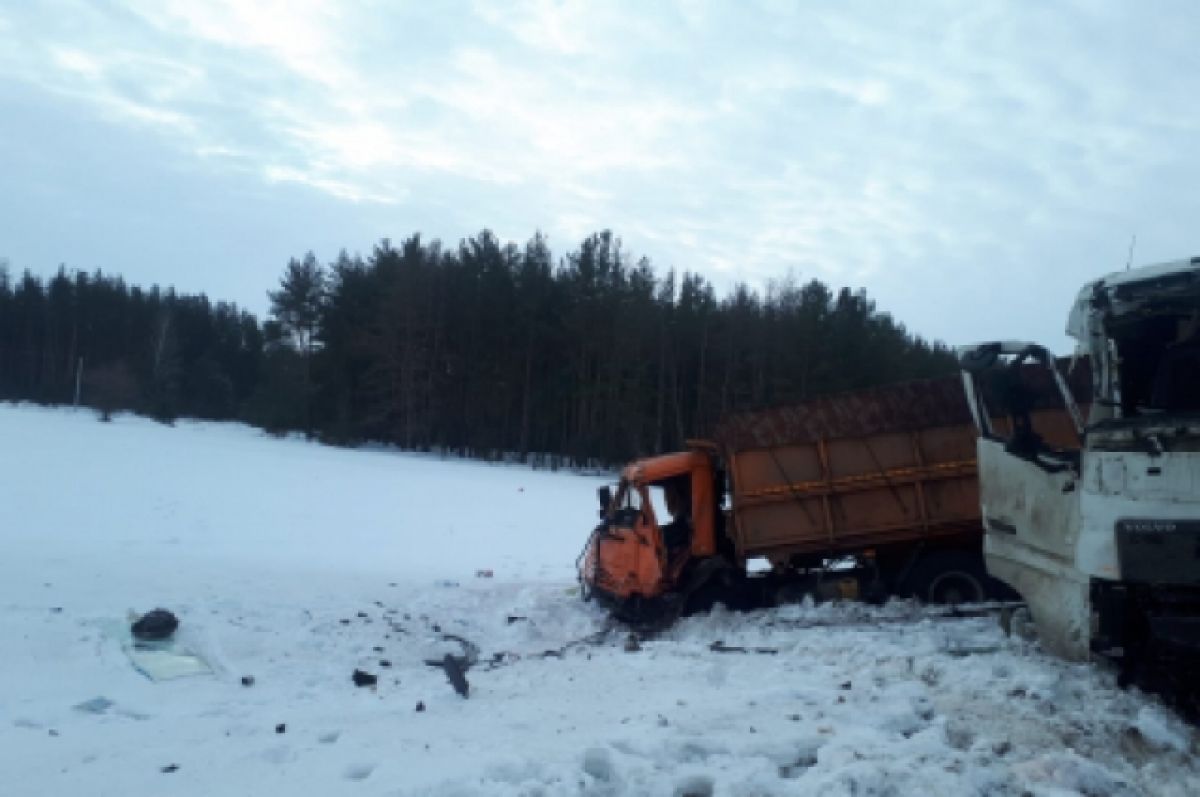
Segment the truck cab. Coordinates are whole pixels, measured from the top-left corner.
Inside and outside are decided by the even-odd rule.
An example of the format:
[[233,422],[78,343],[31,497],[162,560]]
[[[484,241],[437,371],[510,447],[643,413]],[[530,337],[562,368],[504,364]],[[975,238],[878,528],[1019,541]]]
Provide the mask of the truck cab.
[[691,450],[637,460],[622,469],[616,488],[602,487],[599,491],[601,521],[590,536],[579,564],[581,586],[586,593],[611,609],[619,618],[635,623],[668,621],[682,611],[688,594],[687,585],[698,576],[694,563],[703,563],[706,571],[727,563],[715,555],[724,518],[720,509],[721,479],[710,454],[699,443]]
[[[1083,287],[1070,313],[1067,331],[1078,342],[1074,359],[1061,366],[1042,346],[999,340],[962,348],[959,352],[966,392],[978,433],[977,449],[986,561],[990,573],[1013,587],[1028,604],[1044,647],[1074,661],[1096,656],[1117,662],[1125,678],[1135,679],[1144,662],[1170,649],[1172,656],[1200,648],[1200,257],[1111,274]],[[1067,410],[1074,428],[1056,442],[1037,427],[1036,402],[1029,399],[1028,374],[1041,370]],[[1090,368],[1090,394],[1086,411],[1078,406],[1067,381],[1074,369]]]

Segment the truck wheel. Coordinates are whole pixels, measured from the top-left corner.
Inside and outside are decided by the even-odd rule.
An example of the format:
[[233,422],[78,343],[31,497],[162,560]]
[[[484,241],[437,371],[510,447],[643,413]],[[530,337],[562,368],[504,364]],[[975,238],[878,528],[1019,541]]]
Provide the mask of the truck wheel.
[[909,592],[925,603],[954,605],[981,602],[988,598],[988,578],[981,558],[977,555],[959,551],[937,551],[927,555],[917,562],[908,578]]
[[803,603],[806,598],[816,601],[812,591],[808,585],[796,580],[789,580],[778,585],[774,590],[772,596],[772,606],[784,606]]
[[686,615],[709,612],[719,603],[730,609],[738,609],[737,595],[738,591],[734,577],[729,570],[723,569],[714,573],[705,581],[699,585],[688,595],[685,610]]

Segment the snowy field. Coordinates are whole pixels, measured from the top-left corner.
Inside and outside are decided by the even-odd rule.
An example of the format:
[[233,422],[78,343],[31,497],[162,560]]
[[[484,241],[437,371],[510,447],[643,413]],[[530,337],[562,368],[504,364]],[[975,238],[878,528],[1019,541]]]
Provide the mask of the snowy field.
[[[0,406],[0,795],[643,795],[1200,795],[1197,734],[1151,699],[1118,690],[1101,671],[1044,658],[1031,644],[1005,637],[990,619],[936,620],[903,603],[872,610],[850,605],[789,608],[738,616],[719,610],[635,646],[574,592],[573,562],[595,515],[595,478],[378,451],[351,451],[268,437],[240,425],[180,422],[173,429],[129,416],[101,425],[90,412]],[[130,613],[168,607],[182,619],[178,641],[210,662],[212,673],[154,682],[135,670],[121,641]],[[424,663],[464,649],[448,633],[478,646],[468,700],[456,695],[442,670]],[[375,687],[355,687],[355,668],[379,677]]]

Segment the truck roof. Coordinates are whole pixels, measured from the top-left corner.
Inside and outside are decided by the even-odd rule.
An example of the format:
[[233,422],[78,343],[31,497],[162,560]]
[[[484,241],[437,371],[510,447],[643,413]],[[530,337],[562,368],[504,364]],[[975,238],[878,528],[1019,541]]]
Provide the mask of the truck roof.
[[1082,343],[1086,343],[1092,333],[1103,328],[1101,318],[1142,310],[1148,302],[1161,303],[1167,310],[1186,307],[1200,300],[1200,257],[1191,257],[1112,273],[1083,285],[1069,314],[1066,332]]
[[621,474],[622,479],[638,484],[650,484],[674,476],[689,472],[698,459],[705,460],[705,454],[695,451],[684,451],[636,460],[623,468]]
[[1100,282],[1106,287],[1115,287],[1158,280],[1172,275],[1189,272],[1200,274],[1200,256],[1187,259],[1182,259],[1155,264],[1151,264],[1132,269],[1114,272],[1090,283],[1083,288],[1087,290]]

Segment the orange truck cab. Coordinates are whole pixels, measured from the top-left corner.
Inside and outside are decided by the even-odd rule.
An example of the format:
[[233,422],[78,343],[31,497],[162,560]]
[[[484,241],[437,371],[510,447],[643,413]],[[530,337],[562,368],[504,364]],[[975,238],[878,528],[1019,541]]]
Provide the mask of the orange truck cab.
[[632,622],[652,622],[659,618],[670,620],[684,609],[689,583],[707,581],[714,567],[730,565],[724,557],[714,557],[725,521],[720,505],[722,475],[716,469],[707,444],[696,443],[692,450],[638,460],[623,468],[615,493],[608,486],[599,489],[601,521],[590,537],[579,564],[581,585],[588,597],[595,598],[622,619]]

